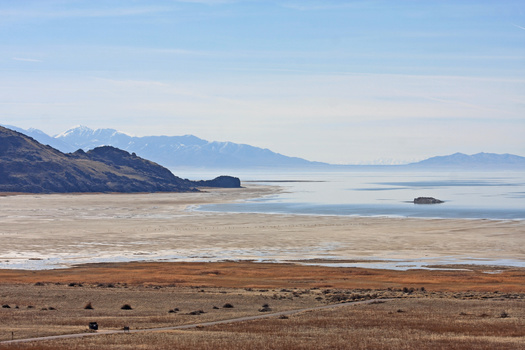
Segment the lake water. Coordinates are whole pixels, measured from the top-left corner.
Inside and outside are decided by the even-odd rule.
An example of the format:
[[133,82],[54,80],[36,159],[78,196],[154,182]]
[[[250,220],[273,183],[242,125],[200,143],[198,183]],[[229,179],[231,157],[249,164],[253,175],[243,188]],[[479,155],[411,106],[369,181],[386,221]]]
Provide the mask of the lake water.
[[[483,173],[431,172],[301,172],[297,171],[279,172],[241,172],[237,170],[205,171],[185,171],[173,169],[174,174],[195,180],[212,178],[224,174],[240,177],[244,185],[256,184],[280,186],[283,192],[270,196],[232,203],[216,205],[204,205],[197,209],[204,211],[363,216],[383,216],[392,217],[490,219],[525,220],[525,172],[489,172]],[[77,243],[86,246],[97,245],[96,251],[77,253],[66,250],[57,251],[55,245],[37,253],[30,247],[26,252],[22,244],[19,250],[3,252],[0,258],[0,268],[43,269],[69,266],[82,263],[111,262],[150,260],[181,261],[219,261],[227,259],[248,259],[258,261],[289,261],[316,258],[335,261],[321,265],[393,269],[430,268],[434,265],[463,264],[474,264],[525,267],[523,259],[510,260],[502,251],[501,259],[497,260],[459,256],[432,256],[421,258],[393,258],[390,254],[364,257],[360,255],[338,255],[335,248],[341,247],[341,242],[320,240],[321,245],[298,249],[292,245],[284,246],[267,245],[229,249],[229,243],[219,236],[225,230],[217,230],[215,238],[224,245],[214,244],[197,249],[185,248],[184,243],[178,243],[175,249],[155,249],[150,251],[140,248],[142,233],[136,237],[126,238],[126,242],[109,244],[92,242],[88,234],[85,242]],[[413,199],[420,196],[430,196],[446,201],[440,205],[414,205]],[[339,263],[338,260],[359,259],[359,261]],[[119,246],[117,254],[114,249],[115,245]],[[150,224],[156,226],[154,217]]]
[[[239,177],[244,184],[276,185],[283,188],[283,192],[276,195],[235,203],[201,206],[199,210],[208,211],[327,215],[404,217],[425,218],[505,219],[525,220],[525,172],[387,172],[383,171],[365,172],[354,171],[336,172],[293,171],[283,172],[242,172],[234,170],[223,170],[219,172],[185,172],[174,169],[174,173],[182,177],[193,179],[209,179],[222,174],[227,174]],[[415,197],[432,197],[445,201],[441,204],[425,205],[412,204]]]

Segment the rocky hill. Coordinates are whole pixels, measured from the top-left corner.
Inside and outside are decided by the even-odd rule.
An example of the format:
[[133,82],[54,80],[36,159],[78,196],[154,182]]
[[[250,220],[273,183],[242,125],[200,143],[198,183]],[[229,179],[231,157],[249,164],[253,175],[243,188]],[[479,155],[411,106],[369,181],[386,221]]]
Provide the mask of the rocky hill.
[[155,163],[111,146],[105,146],[96,148],[87,152],[80,150],[70,154],[63,153],[49,146],[43,145],[30,137],[9,129],[0,127],[0,192],[60,193],[73,192],[152,192],[169,191],[173,192],[190,191],[196,191],[195,187],[240,187],[240,179],[224,176],[214,180],[196,182],[182,179],[174,175],[167,169]]

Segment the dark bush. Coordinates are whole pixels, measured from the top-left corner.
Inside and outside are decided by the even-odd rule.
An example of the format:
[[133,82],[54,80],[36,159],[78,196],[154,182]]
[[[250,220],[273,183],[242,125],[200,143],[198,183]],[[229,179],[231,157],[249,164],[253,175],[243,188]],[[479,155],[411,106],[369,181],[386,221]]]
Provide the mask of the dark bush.
[[197,311],[193,311],[187,314],[191,315],[200,315],[206,313],[202,310],[195,310]]
[[263,306],[260,310],[259,308],[259,312],[269,312],[273,310],[268,306]]

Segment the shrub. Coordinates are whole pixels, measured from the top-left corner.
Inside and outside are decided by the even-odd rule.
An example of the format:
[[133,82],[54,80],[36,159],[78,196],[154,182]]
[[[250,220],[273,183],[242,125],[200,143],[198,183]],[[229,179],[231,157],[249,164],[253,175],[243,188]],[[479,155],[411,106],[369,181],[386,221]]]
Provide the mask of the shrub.
[[84,307],[84,309],[88,310],[92,310],[94,309],[91,302],[88,302]]
[[132,310],[132,308],[129,304],[125,304],[120,308],[123,310]]
[[195,310],[197,311],[193,311],[189,313],[187,314],[189,315],[200,315],[206,313],[202,310]]

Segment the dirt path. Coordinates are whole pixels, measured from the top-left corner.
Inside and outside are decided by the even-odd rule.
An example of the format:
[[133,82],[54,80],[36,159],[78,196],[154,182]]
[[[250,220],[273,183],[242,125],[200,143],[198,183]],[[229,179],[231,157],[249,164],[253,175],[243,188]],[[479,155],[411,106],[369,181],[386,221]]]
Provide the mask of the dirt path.
[[179,330],[218,325],[222,324],[233,323],[256,320],[273,317],[286,316],[304,312],[343,307],[347,306],[356,305],[368,304],[376,302],[385,302],[393,299],[373,299],[371,300],[333,304],[315,307],[261,314],[263,315],[248,316],[230,319],[183,325],[166,327],[131,330],[127,331],[121,330],[115,330],[99,331],[91,333],[86,333],[70,334],[51,336],[31,338],[11,340],[9,341],[1,341],[0,345],[4,345],[21,343],[60,339],[64,339],[77,338],[100,335],[148,332],[162,331]]

